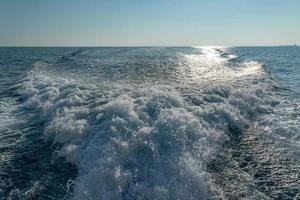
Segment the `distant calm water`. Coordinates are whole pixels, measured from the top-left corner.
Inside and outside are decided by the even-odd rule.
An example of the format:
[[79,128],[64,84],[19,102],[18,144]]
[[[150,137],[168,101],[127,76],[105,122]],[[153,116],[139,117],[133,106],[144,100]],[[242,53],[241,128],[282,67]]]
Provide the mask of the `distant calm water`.
[[0,48],[0,199],[124,199],[128,200],[143,199],[300,199],[300,47],[239,47],[235,48],[213,47],[186,48]]

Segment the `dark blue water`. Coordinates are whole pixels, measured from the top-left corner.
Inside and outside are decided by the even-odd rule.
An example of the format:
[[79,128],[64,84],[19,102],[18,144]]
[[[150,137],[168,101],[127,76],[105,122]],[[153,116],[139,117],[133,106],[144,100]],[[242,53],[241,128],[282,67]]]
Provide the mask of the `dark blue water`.
[[0,48],[0,199],[243,199],[300,199],[300,193],[300,122],[299,118],[300,114],[300,47],[244,47],[226,48],[222,47],[150,48],[127,48]]

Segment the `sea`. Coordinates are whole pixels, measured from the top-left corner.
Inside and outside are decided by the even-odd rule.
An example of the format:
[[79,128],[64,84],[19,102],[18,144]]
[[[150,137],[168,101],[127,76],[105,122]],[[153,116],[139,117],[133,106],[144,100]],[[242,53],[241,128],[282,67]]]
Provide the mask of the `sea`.
[[53,199],[98,200],[205,200],[225,199],[232,200],[246,199],[253,200],[273,199],[284,200],[300,199],[300,46],[280,46],[276,47],[125,47],[73,48],[0,47],[0,200]]

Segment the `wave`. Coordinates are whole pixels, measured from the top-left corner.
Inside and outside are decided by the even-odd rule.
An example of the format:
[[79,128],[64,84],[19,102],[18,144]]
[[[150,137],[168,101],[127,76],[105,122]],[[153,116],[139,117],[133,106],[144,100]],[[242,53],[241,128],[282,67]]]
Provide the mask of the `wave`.
[[87,81],[79,76],[68,76],[68,72],[63,72],[48,63],[36,63],[33,70],[29,73],[20,87],[19,93],[27,99],[23,105],[24,109],[33,109],[37,111],[37,117],[45,121],[44,134],[44,139],[52,143],[54,148],[53,157],[63,157],[69,162],[76,165],[79,174],[73,182],[73,199],[208,199],[213,191],[218,191],[218,186],[214,185],[212,180],[207,170],[207,165],[215,158],[225,141],[230,141],[234,135],[242,134],[257,116],[268,112],[274,104],[278,103],[271,93],[269,83],[260,63],[254,62],[241,62],[238,67],[232,67],[230,61],[234,57],[213,49],[201,49],[201,54],[179,55],[185,68],[184,73],[179,67],[176,72],[180,72],[190,79],[180,79],[180,82],[159,83],[154,85],[147,83],[134,84],[128,80],[121,83],[116,80],[111,81],[105,80],[92,83]]
[[[38,109],[39,117],[44,119],[45,123],[44,136],[46,140],[52,142],[56,149],[53,153],[54,157],[64,157],[70,162],[77,166],[79,173],[77,178],[73,183],[73,199],[208,199],[211,190],[216,190],[212,184],[207,169],[207,164],[213,160],[224,142],[230,140],[234,134],[240,134],[251,124],[251,120],[258,114],[267,112],[271,104],[275,101],[267,95],[269,87],[257,81],[263,79],[260,63],[255,62],[243,63],[239,69],[225,67],[227,60],[223,60],[215,51],[206,49],[198,59],[193,54],[192,64],[193,70],[197,69],[196,61],[201,65],[209,62],[211,70],[215,72],[214,66],[221,68],[224,74],[212,73],[209,78],[207,72],[200,74],[208,80],[215,78],[215,83],[210,86],[204,86],[186,96],[186,85],[170,85],[158,84],[154,86],[144,84],[137,86],[129,83],[125,84],[114,83],[104,84],[90,84],[78,78],[72,79],[60,73],[55,73],[42,63],[37,63],[35,67],[28,75],[20,91],[27,99],[23,106],[29,109]],[[232,82],[223,86],[224,80]],[[217,61],[218,65],[211,60]]]

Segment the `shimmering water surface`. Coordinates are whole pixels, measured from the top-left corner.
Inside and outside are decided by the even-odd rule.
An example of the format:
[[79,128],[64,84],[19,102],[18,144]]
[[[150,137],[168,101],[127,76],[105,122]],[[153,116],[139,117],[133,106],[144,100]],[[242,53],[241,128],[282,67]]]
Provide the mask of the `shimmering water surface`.
[[300,47],[223,47],[149,48],[124,48],[0,48],[0,199],[171,199],[300,199]]

